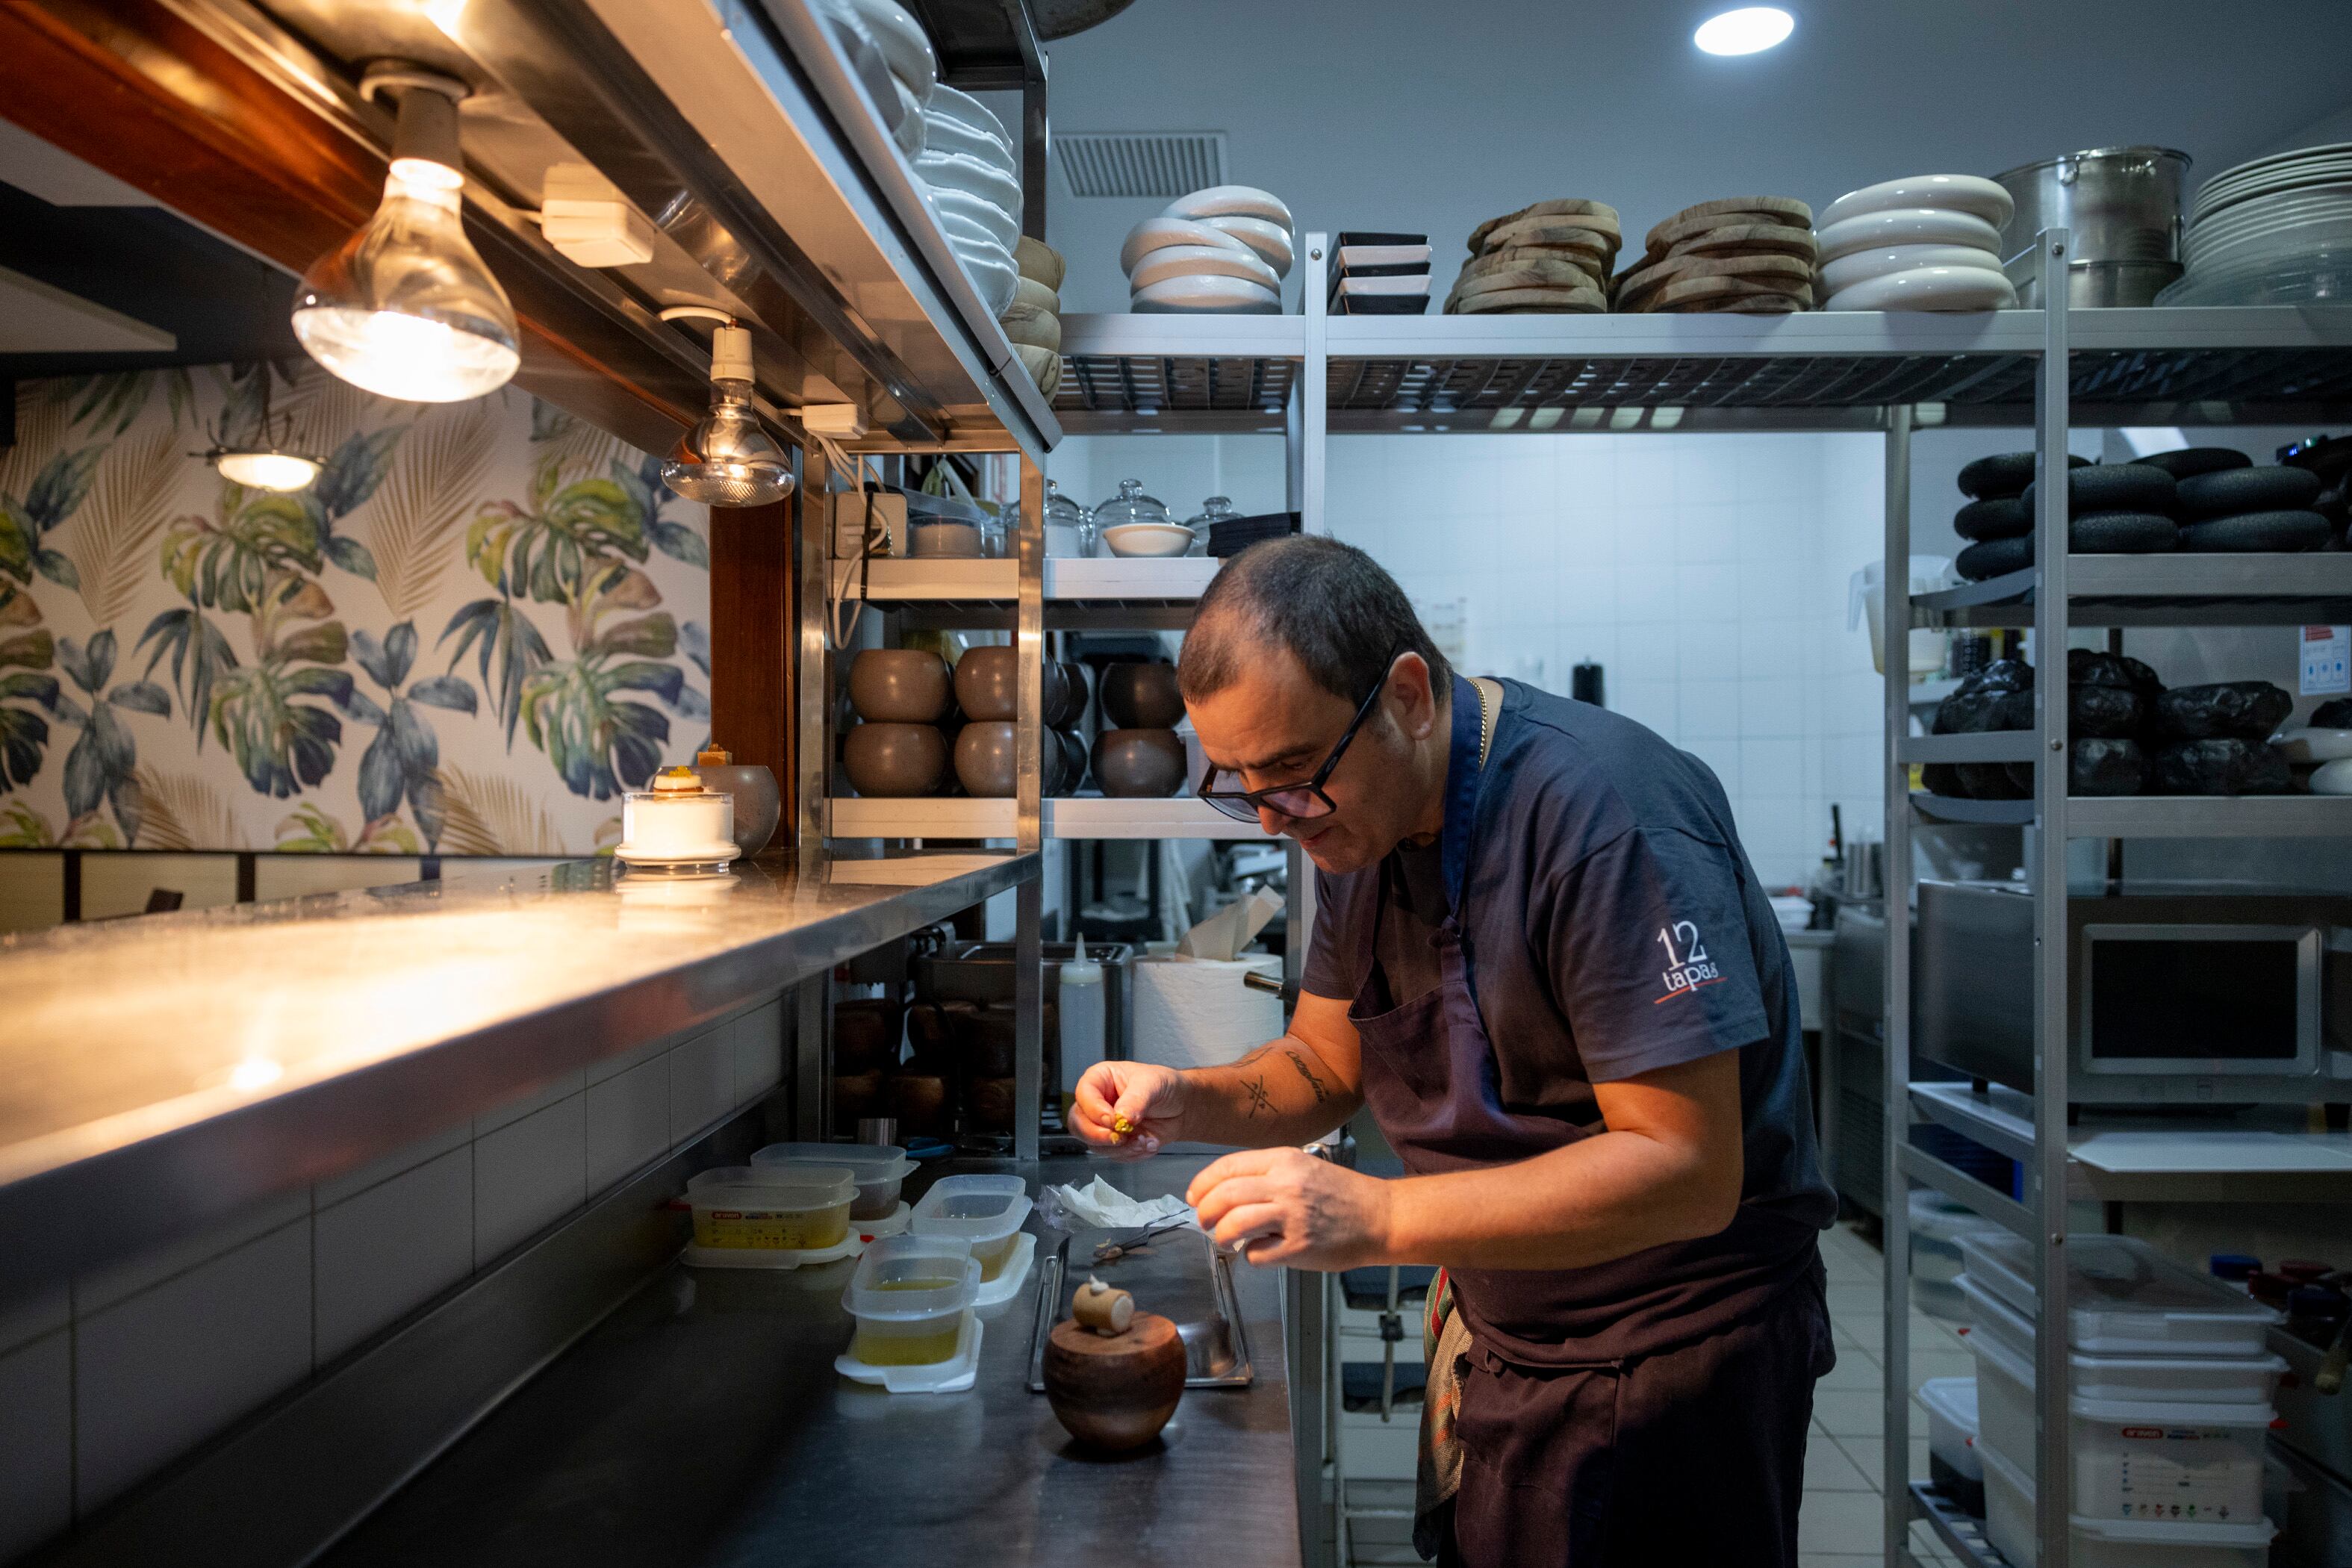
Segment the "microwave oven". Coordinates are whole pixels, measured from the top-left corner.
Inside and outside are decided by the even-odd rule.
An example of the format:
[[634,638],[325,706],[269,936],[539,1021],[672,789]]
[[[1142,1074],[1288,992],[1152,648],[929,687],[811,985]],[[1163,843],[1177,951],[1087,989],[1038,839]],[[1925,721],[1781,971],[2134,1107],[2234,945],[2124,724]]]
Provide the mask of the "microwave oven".
[[[2080,1104],[2139,1105],[2352,1100],[2352,898],[2336,895],[2171,887],[2068,900],[2069,1100]],[[1976,1078],[2032,1091],[2035,901],[2013,884],[1921,882],[1914,947],[1913,1043],[1918,1054]]]

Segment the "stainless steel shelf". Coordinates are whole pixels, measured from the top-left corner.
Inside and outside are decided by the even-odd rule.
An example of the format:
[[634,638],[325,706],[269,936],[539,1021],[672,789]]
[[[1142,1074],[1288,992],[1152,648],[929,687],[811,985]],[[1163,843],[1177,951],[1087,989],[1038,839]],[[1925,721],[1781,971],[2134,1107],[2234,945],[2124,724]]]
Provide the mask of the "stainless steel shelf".
[[[1048,602],[1086,603],[1104,605],[1188,604],[1198,599],[1223,562],[1207,557],[1047,559],[1043,565],[1044,596]],[[844,596],[884,605],[943,603],[1010,605],[1018,598],[1019,562],[1013,560],[879,559],[852,574]]]
[[[1097,796],[1064,796],[1041,802],[1042,826],[1045,837],[1076,840],[1125,839],[1272,840],[1257,826],[1230,818],[1196,798],[1114,799]],[[828,801],[828,835],[837,838],[1013,839],[1017,832],[1015,801],[964,797],[878,798],[847,797]]]
[[[2078,626],[2230,626],[2334,624],[2352,617],[2352,554],[2335,552],[2070,555],[2067,562],[2070,623]],[[1915,597],[1914,623],[1924,627],[2024,627],[2032,626],[2037,572],[2027,570]]]
[[[2283,795],[2150,795],[2111,797],[2068,797],[2064,825],[2069,837],[2114,838],[2246,838],[2352,836],[2352,796]],[[2035,802],[1968,800],[1913,791],[1910,799],[1918,815],[1948,823],[2024,826],[2036,820]],[[1924,738],[1912,737],[1906,744],[1916,745]]]
[[2036,736],[2029,730],[1975,733],[1900,737],[1896,741],[1897,757],[1904,762],[1923,763],[1986,763],[2035,761],[2038,754]]
[[1055,401],[1055,416],[1069,433],[1282,433],[1307,341],[1305,317],[1215,314],[1175,315],[1107,313],[1063,317],[1063,383]]
[[1908,1489],[1916,1516],[1927,1522],[1947,1548],[1969,1568],[2011,1568],[2009,1559],[1993,1547],[1984,1533],[1984,1521],[1967,1512],[1929,1482],[1916,1479],[1909,1482]]

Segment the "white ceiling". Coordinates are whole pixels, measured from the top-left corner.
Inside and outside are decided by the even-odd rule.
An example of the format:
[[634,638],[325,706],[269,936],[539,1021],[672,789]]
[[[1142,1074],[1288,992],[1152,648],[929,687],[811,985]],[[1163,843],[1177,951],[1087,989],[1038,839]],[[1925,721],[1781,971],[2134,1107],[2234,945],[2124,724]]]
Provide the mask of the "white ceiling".
[[[2344,62],[2345,0],[1779,0],[1799,18],[1790,41],[1758,57],[1707,58],[1689,44],[1696,24],[1737,0],[1142,0],[1110,22],[1050,47],[1050,118],[1061,131],[1227,131],[1231,178],[1273,190],[1292,206],[1300,228],[1426,230],[1436,248],[1435,289],[1448,286],[1465,235],[1479,220],[1547,196],[1592,196],[1619,207],[1631,237],[1683,205],[1732,195],[1793,195],[1820,206],[1849,189],[1903,174],[1950,171],[1989,174],[2071,150],[2137,142],[2174,146],[2193,155],[2191,183],[2275,146],[2352,104]],[[1117,249],[1127,229],[1160,202],[1070,198],[1055,174],[1048,237],[1067,257],[1066,310],[1125,310]]]

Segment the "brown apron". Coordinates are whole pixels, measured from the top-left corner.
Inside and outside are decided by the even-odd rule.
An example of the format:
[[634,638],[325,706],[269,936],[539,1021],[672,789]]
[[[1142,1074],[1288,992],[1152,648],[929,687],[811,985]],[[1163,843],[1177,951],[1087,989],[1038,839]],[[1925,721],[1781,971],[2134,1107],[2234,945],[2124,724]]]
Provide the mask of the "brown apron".
[[[1808,1249],[1796,1267],[1741,1256],[1735,1243],[1712,1270],[1705,1247],[1660,1247],[1591,1270],[1450,1269],[1472,1344],[1463,1362],[1456,1432],[1463,1452],[1450,1539],[1440,1535],[1439,1561],[1473,1568],[1586,1568],[1738,1562],[1747,1568],[1792,1568],[1812,1384],[1834,1363],[1819,1257]],[[1378,927],[1391,894],[1383,863],[1366,973],[1349,1010],[1361,1042],[1365,1103],[1412,1174],[1522,1161],[1586,1137],[1585,1130],[1559,1118],[1514,1112],[1501,1103],[1494,1052],[1480,1015],[1458,914],[1481,776],[1476,693],[1457,677],[1442,855],[1449,910],[1435,936],[1441,982],[1419,998],[1395,1005],[1378,955]],[[1644,1300],[1640,1334],[1612,1333],[1604,1305],[1622,1284],[1623,1297]]]

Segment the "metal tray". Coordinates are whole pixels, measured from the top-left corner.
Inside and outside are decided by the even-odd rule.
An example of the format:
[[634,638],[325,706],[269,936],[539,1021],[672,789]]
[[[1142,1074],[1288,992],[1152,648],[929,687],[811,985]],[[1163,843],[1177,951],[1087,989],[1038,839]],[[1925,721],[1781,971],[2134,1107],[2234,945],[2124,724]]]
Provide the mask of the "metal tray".
[[1156,1312],[1175,1321],[1188,1354],[1187,1388],[1231,1388],[1250,1386],[1255,1375],[1245,1324],[1237,1302],[1229,1256],[1216,1249],[1202,1233],[1188,1228],[1154,1235],[1147,1247],[1101,1265],[1089,1262],[1099,1244],[1134,1237],[1134,1230],[1079,1229],[1038,1261],[1037,1310],[1030,1351],[1029,1389],[1044,1393],[1042,1367],[1045,1347],[1053,1327],[1069,1315],[1072,1281],[1092,1274],[1133,1294],[1139,1310]]

